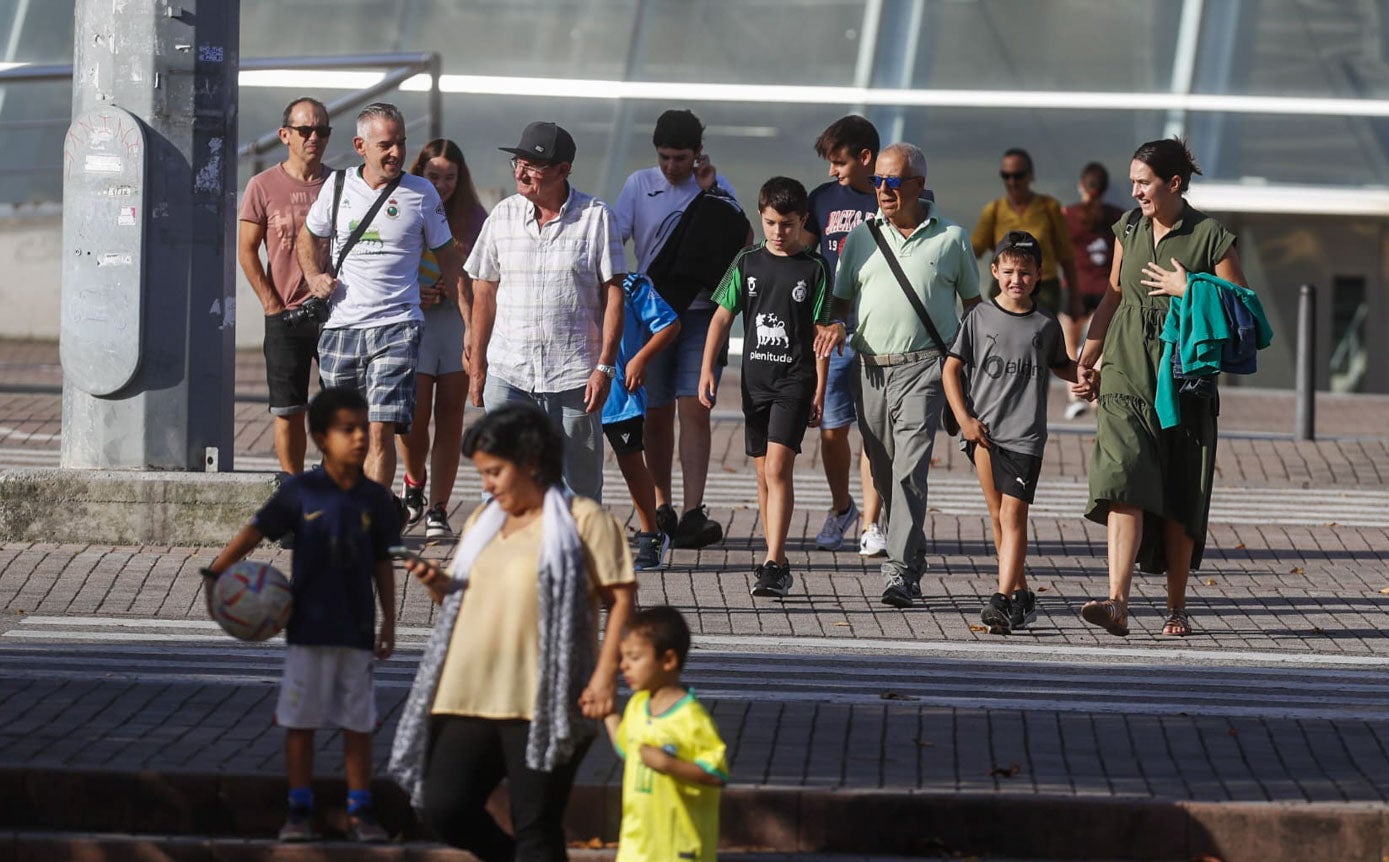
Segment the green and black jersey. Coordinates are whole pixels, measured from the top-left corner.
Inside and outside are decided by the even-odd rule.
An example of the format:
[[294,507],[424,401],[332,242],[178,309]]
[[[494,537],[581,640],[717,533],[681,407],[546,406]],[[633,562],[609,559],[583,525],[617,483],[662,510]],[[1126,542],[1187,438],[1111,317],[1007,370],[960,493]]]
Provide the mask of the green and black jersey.
[[714,301],[736,315],[743,312],[745,330],[742,375],[743,390],[752,398],[812,397],[817,378],[813,347],[816,325],[829,323],[831,287],[827,264],[815,250],[807,249],[790,256],[778,256],[767,250],[762,242],[737,254],[713,296]]

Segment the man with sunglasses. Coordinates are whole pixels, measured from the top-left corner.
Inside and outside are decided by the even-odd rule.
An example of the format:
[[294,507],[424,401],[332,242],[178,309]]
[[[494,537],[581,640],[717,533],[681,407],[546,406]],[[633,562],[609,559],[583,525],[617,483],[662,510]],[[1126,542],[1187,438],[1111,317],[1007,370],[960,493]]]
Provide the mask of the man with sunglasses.
[[473,304],[465,355],[469,362],[471,402],[490,411],[510,402],[525,401],[541,406],[564,435],[564,480],[575,494],[601,500],[603,463],[601,412],[616,372],[615,364],[625,316],[622,286],[626,268],[620,232],[606,204],[572,187],[569,179],[577,148],[570,133],[553,122],[534,122],[526,127],[517,146],[498,148],[510,155],[517,193],[499,202],[489,215],[464,267],[473,281]]
[[[311,296],[294,246],[306,217],[330,171],[321,162],[332,132],[326,107],[316,99],[301,96],[285,107],[278,137],[286,147],[286,160],[252,177],[246,186],[239,215],[238,259],[247,280],[261,302],[265,316],[264,353],[275,451],[282,471],[293,476],[303,471],[307,442],[304,417],[308,408],[311,368],[318,358],[319,322],[290,313]],[[260,247],[264,244],[267,262],[261,262]]]
[[885,581],[882,603],[903,609],[920,600],[926,543],[927,482],[935,435],[946,403],[941,374],[944,352],[938,341],[948,345],[960,326],[955,307],[957,298],[966,310],[979,302],[978,271],[966,231],[938,214],[934,202],[922,198],[927,173],[925,156],[914,144],[896,143],[881,150],[870,180],[876,191],[879,213],[854,229],[843,241],[834,287],[833,324],[816,342],[817,355],[826,356],[844,344],[847,318],[858,320],[852,343],[860,358],[860,386],[855,405],[875,487],[883,499],[887,520],[887,558],[880,567]]

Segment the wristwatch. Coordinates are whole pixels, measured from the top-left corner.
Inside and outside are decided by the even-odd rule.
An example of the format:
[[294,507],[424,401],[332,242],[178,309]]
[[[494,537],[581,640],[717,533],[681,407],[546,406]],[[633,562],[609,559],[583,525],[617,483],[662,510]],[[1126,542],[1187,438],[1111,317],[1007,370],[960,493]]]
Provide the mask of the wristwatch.
[[613,365],[598,364],[594,369],[602,373],[611,380],[615,378],[617,368]]
[[199,573],[205,578],[216,579],[220,578],[220,574],[207,567],[199,568]]

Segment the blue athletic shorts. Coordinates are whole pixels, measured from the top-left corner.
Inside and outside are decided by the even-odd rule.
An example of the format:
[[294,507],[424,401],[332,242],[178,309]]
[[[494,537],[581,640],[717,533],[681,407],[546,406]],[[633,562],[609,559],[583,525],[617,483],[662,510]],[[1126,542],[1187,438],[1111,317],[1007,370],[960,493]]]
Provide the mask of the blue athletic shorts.
[[416,372],[421,326],[415,320],[359,329],[345,328],[323,330],[319,344],[320,373],[324,386],[354,388],[367,398],[370,422],[395,422],[399,434],[407,433],[414,415],[416,396]]
[[[686,310],[680,317],[681,330],[672,344],[648,363],[644,382],[648,408],[669,406],[679,397],[697,397],[704,350],[708,331],[715,308]],[[722,365],[715,365],[715,384],[721,379]]]
[[831,353],[822,419],[820,425],[821,430],[831,430],[846,427],[856,422],[855,399],[856,391],[861,383],[856,361],[857,353],[846,344],[842,356],[836,351]]

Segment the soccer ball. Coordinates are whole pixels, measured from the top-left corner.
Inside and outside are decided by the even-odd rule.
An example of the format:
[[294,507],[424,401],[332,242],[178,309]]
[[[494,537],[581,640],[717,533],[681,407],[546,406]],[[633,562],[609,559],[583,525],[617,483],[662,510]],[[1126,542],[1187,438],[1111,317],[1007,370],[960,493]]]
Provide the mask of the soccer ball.
[[290,584],[283,574],[268,564],[250,561],[241,561],[228,568],[217,580],[213,588],[211,604],[213,618],[229,634],[239,639],[250,641],[263,641],[282,631],[291,616],[292,596]]

